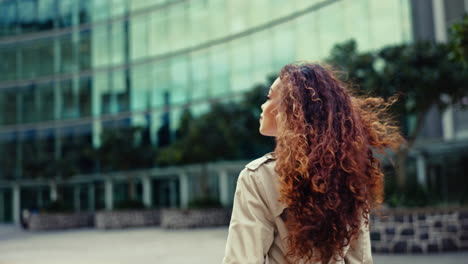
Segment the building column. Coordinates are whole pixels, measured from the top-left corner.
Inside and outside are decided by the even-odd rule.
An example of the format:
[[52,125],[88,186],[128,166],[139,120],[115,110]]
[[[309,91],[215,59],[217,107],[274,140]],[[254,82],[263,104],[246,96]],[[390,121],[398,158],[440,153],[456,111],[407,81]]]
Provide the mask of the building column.
[[50,190],[50,199],[52,202],[57,200],[58,197],[57,192],[57,185],[55,181],[51,181],[49,184]]
[[454,139],[454,134],[455,136],[454,129],[454,117],[453,106],[448,106],[444,111],[442,114],[442,128],[443,136],[444,140],[450,140]]
[[180,203],[180,207],[184,209],[188,207],[189,199],[189,184],[188,175],[185,173],[180,173],[179,176],[179,183],[180,191],[179,189]]
[[446,20],[445,15],[444,0],[432,0],[433,12],[434,28],[436,41],[441,42],[447,42],[447,31]]
[[92,125],[93,123],[92,130],[92,137],[93,147],[98,148],[101,144],[101,139],[102,125],[98,117],[94,118],[93,119]]
[[37,191],[36,197],[37,201],[38,209],[43,208],[44,206],[43,194],[43,190],[42,186],[38,188]]
[[[22,145],[25,144],[24,141],[23,137],[25,137],[20,134],[17,134],[18,136],[19,141],[15,144],[16,148],[16,157],[15,176],[16,179],[23,178],[23,168],[22,164],[23,160],[23,149]],[[16,100],[17,108],[16,106],[17,116],[17,121],[19,125],[22,122],[21,117],[23,116],[22,112],[23,106],[22,107],[23,97],[21,93],[16,95]]]
[[416,159],[417,165],[417,181],[420,186],[424,188],[428,187],[427,186],[426,171],[426,159],[424,153],[420,153],[418,154],[417,155],[417,161]]
[[112,210],[113,208],[113,183],[111,179],[110,178],[106,178],[105,183],[105,206],[106,210]]
[[13,187],[13,192],[12,207],[13,217],[13,221],[16,225],[20,225],[21,223],[21,212],[20,208],[21,204],[20,199],[20,187],[18,184],[14,184]]
[[227,172],[228,171],[223,170],[219,172],[219,179],[218,183],[219,183],[218,189],[219,187],[220,201],[223,206],[228,206],[230,202],[229,201],[229,182],[228,184],[229,176]]
[[80,196],[80,192],[81,190],[80,185],[76,185],[75,184],[73,194],[75,195],[73,196],[74,202],[74,211],[76,212],[80,212],[81,206]]
[[173,208],[177,207],[177,194],[176,181],[175,179],[171,179],[169,182],[170,198],[169,196],[170,202],[170,207]]
[[88,188],[88,205],[89,211],[95,211],[95,188],[94,183],[89,183]]
[[[445,43],[448,41],[447,26],[445,14],[445,9],[444,0],[432,0],[434,28],[435,38],[437,42]],[[442,130],[444,140],[450,140],[454,139],[454,129],[453,106],[448,106],[442,114]],[[446,95],[442,95],[446,98],[441,98],[449,101],[450,103],[450,97]]]
[[166,180],[159,180],[158,188],[157,191],[159,195],[159,206],[164,207],[166,206],[167,202],[166,196],[167,182]]
[[152,206],[152,189],[151,178],[148,176],[146,176],[142,178],[143,192],[143,201],[144,205],[148,208]]
[[1,223],[5,221],[5,212],[4,195],[4,191],[2,190],[0,190],[0,223]]

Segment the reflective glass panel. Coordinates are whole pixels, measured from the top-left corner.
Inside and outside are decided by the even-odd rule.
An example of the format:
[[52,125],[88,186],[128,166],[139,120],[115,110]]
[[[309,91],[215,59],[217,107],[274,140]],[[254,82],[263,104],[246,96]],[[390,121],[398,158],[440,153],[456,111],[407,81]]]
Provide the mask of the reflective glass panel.
[[210,49],[209,64],[211,88],[209,93],[214,97],[228,94],[230,91],[230,78],[229,51],[227,43],[226,44],[218,45],[211,48]]
[[91,100],[92,96],[91,85],[91,79],[86,77],[84,77],[80,79],[79,96],[79,116],[82,117],[87,117],[91,115],[91,106],[92,102]]
[[18,115],[17,102],[17,89],[16,87],[14,88],[6,89],[2,89],[2,91],[0,91],[0,102],[1,102],[0,106],[1,112],[0,111],[1,120],[1,124],[3,125],[14,124],[17,122]]
[[112,86],[112,90],[116,99],[115,108],[114,112],[119,112],[128,111],[129,109],[129,91],[127,88],[126,80],[127,80],[128,71],[126,70],[117,70],[113,72],[112,73],[112,80],[113,78]]
[[18,22],[21,29],[21,33],[25,33],[30,32],[37,30],[37,26],[35,22],[37,18],[37,0],[23,0],[18,2],[18,11],[19,13]]
[[54,25],[54,22],[56,18],[55,5],[55,0],[40,0],[38,3],[38,18],[37,22],[39,30],[49,30],[53,29]]
[[12,35],[16,34],[17,17],[16,6],[16,1],[2,1],[4,2],[0,2],[0,10],[2,10],[2,16],[0,16],[0,36],[5,36]]
[[181,4],[172,6],[167,9],[169,21],[168,22],[169,29],[168,30],[169,36],[168,40],[169,40],[171,50],[177,50],[182,48],[187,47],[188,43],[187,38],[187,24],[186,26],[187,18],[186,20],[187,15],[184,7],[183,9]]
[[148,92],[148,87],[149,67],[146,65],[137,65],[132,67],[131,72],[131,89],[130,93],[131,99],[131,110],[143,110],[147,108],[150,102],[151,98]]
[[110,29],[111,31],[111,38],[110,43],[112,47],[112,52],[111,50],[110,56],[111,64],[115,65],[124,63],[125,57],[125,41],[124,22],[113,22]]
[[109,14],[111,9],[110,7],[111,5],[111,1],[107,0],[92,0],[92,10],[91,8],[92,14],[92,21],[99,21],[104,20],[109,18]]
[[130,22],[130,45],[131,59],[134,60],[140,59],[146,57],[148,53],[148,18],[145,14],[141,16],[134,16]]
[[344,25],[343,14],[344,16],[343,0],[329,5],[319,10],[320,15],[319,24],[322,57],[326,57],[330,52],[333,46],[338,43],[344,41]]
[[211,26],[208,22],[209,17],[208,10],[208,0],[199,0],[197,1],[191,1],[188,6],[189,8],[189,13],[188,22],[190,34],[189,41],[189,45],[193,46],[200,43],[208,41],[208,32],[210,32]]
[[252,83],[260,83],[264,81],[267,75],[273,71],[273,52],[272,37],[271,30],[265,30],[260,32],[259,32],[252,36],[253,40],[251,44],[252,51],[253,56],[252,65],[253,70]]
[[210,22],[210,34],[209,38],[212,39],[218,38],[224,36],[228,34],[227,29],[228,22],[227,11],[228,13],[227,6],[227,1],[209,0],[208,6],[209,10],[209,14],[208,18]]
[[179,56],[171,58],[170,71],[170,86],[168,90],[171,104],[186,102],[188,98],[188,89],[189,74],[188,69],[189,71],[189,65],[186,56]]
[[99,26],[95,26],[92,31],[92,63],[93,67],[98,67],[105,66],[109,64],[110,53],[109,30],[108,25],[101,25]]
[[60,82],[60,93],[62,105],[61,118],[65,119],[72,118],[76,118],[79,116],[78,99],[78,80],[74,79],[65,80]]
[[72,0],[60,0],[56,3],[58,3],[59,13],[59,17],[58,21],[59,27],[71,27],[73,23],[73,14],[75,11],[75,5],[76,1]]
[[370,22],[372,30],[372,34],[374,47],[372,48],[379,48],[386,45],[391,44],[398,43],[402,41],[403,34],[402,33],[402,26],[400,16],[400,1],[385,1],[369,0],[371,21]]
[[372,45],[371,38],[370,11],[369,9],[368,0],[356,0],[351,2],[349,1],[344,2],[344,6],[345,34],[347,35],[347,39],[355,39],[358,45],[358,49],[364,51],[371,49]]
[[191,60],[191,64],[192,84],[190,85],[190,89],[189,93],[192,100],[203,99],[209,97],[209,88],[208,76],[209,72],[208,65],[208,54],[207,50],[203,50],[196,52],[192,53]]
[[60,55],[61,53],[60,60],[60,72],[65,73],[70,73],[76,69],[78,65],[77,64],[75,58],[74,48],[75,43],[72,39],[72,35],[68,35],[60,38]]
[[37,121],[37,116],[39,108],[38,103],[39,103],[38,99],[38,90],[36,86],[35,85],[31,85],[26,87],[22,87],[20,91],[21,103],[22,108],[21,110],[22,116],[21,121],[25,123],[29,123]]
[[17,61],[16,57],[17,49],[14,45],[7,45],[9,46],[4,46],[0,48],[0,57],[2,61],[2,63],[0,63],[0,81],[13,80],[15,80],[17,76],[16,73],[17,65]]
[[152,102],[152,109],[161,109],[164,104],[164,95],[163,97],[164,92],[168,90],[170,85],[169,74],[169,69],[167,61],[157,61],[152,65],[151,83],[150,88],[151,86]]
[[39,95],[39,118],[37,118],[41,121],[46,121],[53,120],[54,118],[54,108],[55,104],[54,95],[54,86],[53,82],[47,82],[49,83],[44,83],[38,84],[37,88]]
[[87,30],[80,33],[79,47],[78,50],[79,55],[78,59],[79,63],[79,69],[82,70],[86,70],[90,68],[91,60],[91,55],[92,51],[91,46],[91,36],[90,38],[91,30]]
[[166,12],[157,11],[150,14],[150,25],[149,44],[148,51],[150,56],[161,54],[166,52],[169,50],[168,29],[169,25],[168,24],[168,17]]
[[251,71],[252,63],[252,56],[250,46],[250,37],[244,37],[230,42],[232,68],[231,69],[231,88],[233,92],[236,92],[248,90],[252,85],[252,69]]

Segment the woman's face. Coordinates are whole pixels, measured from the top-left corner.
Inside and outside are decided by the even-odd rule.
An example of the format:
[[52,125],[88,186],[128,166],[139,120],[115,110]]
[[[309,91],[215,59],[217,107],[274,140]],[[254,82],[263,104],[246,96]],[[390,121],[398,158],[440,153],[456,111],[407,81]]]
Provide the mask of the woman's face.
[[268,136],[273,136],[273,137],[277,135],[277,124],[276,119],[277,111],[277,107],[279,103],[279,89],[281,85],[280,77],[278,77],[271,86],[268,93],[267,97],[266,102],[261,105],[262,112],[260,116],[260,126],[259,131],[261,135]]

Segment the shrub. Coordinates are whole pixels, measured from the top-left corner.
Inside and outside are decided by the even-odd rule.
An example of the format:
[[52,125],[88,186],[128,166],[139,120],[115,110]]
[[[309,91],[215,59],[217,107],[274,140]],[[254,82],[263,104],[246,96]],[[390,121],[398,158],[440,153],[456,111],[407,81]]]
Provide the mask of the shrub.
[[115,209],[119,210],[134,209],[145,209],[145,205],[141,201],[137,200],[123,200],[125,201],[118,202],[115,207]]
[[70,206],[66,204],[61,200],[51,201],[46,207],[45,206],[42,210],[43,212],[48,213],[53,213],[68,212],[72,212],[73,210],[74,209]]
[[212,197],[207,197],[209,196],[205,197],[202,197],[196,198],[189,203],[188,206],[188,207],[192,209],[213,208],[222,208],[220,201]]

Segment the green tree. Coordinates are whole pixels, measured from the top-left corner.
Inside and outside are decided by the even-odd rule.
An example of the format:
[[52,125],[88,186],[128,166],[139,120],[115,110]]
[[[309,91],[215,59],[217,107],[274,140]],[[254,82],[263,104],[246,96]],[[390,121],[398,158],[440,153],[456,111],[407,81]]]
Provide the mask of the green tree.
[[274,143],[273,139],[261,136],[258,131],[259,125],[260,105],[264,102],[266,93],[274,78],[272,77],[268,79],[266,84],[257,85],[243,96],[241,101],[231,101],[223,103],[212,103],[209,111],[196,117],[193,116],[188,109],[183,113],[179,123],[179,128],[176,132],[176,140],[169,146],[161,149],[158,153],[157,158],[158,165],[203,164],[200,181],[201,192],[207,196],[198,198],[204,200],[209,199],[210,192],[207,187],[206,180],[207,175],[206,163],[221,160],[231,160],[248,159],[257,157],[273,149]]
[[[406,179],[406,162],[408,154],[422,128],[425,117],[431,106],[435,104],[442,112],[447,106],[459,103],[464,96],[468,95],[467,82],[468,84],[468,74],[461,63],[449,59],[450,50],[447,45],[425,42],[389,46],[375,52],[358,53],[356,42],[352,40],[335,46],[332,51],[328,61],[349,72],[347,78],[357,86],[362,94],[372,95],[387,98],[395,94],[403,95],[391,110],[400,120],[402,131],[408,141],[397,154],[397,185],[404,186]],[[414,117],[414,125],[410,125],[407,121],[410,116]]]
[[[143,168],[148,168],[154,166],[154,158],[156,154],[155,149],[149,141],[149,135],[147,129],[140,127],[121,127],[117,128],[110,128],[103,131],[101,145],[96,149],[90,150],[88,155],[97,161],[100,172],[125,171]],[[131,174],[127,174],[128,188],[128,194],[129,200],[135,200],[134,185],[134,180]]]
[[264,102],[266,94],[274,78],[270,76],[266,84],[258,85],[255,86],[245,94],[240,102],[233,101],[222,103],[212,103],[209,111],[194,118],[189,110],[185,110],[179,122],[179,128],[176,132],[176,140],[170,145],[160,150],[157,157],[157,161],[158,165],[176,165],[185,164],[202,163],[220,160],[231,160],[252,158],[271,150],[274,145],[272,138],[267,138],[260,135],[258,131],[259,125],[260,105]]
[[2,159],[0,159],[0,168],[1,178],[4,180],[13,180],[16,178],[17,158],[17,142],[11,139],[9,140],[2,141],[0,146],[2,155]]
[[[69,134],[63,133],[61,138],[55,139],[51,136],[45,137],[36,137],[25,140],[21,143],[22,153],[22,158],[21,165],[23,177],[35,179],[45,179],[50,181],[67,180],[73,176],[82,173],[88,173],[94,162],[86,156],[86,150],[90,145],[91,138],[90,134]],[[51,201],[60,204],[64,204],[63,197],[63,189],[61,185],[57,185],[57,201]]]
[[450,37],[451,57],[455,59],[460,61],[466,65],[464,66],[468,66],[468,14],[465,14],[463,18],[460,22],[453,24],[450,29]]

